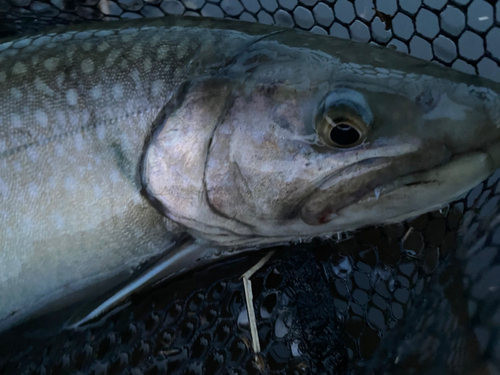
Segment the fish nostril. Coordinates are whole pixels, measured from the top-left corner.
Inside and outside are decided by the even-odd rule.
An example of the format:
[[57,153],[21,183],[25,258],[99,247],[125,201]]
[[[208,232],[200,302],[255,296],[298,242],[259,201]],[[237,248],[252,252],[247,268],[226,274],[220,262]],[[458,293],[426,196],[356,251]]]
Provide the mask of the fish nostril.
[[424,113],[426,113],[430,112],[436,108],[439,103],[440,99],[440,95],[438,92],[430,90],[426,90],[417,96],[415,100],[417,105],[419,106]]

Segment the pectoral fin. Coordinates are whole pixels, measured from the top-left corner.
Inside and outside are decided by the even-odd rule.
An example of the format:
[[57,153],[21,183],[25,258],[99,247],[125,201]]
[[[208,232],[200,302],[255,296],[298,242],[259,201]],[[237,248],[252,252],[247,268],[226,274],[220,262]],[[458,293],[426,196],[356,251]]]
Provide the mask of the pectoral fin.
[[221,250],[220,248],[211,246],[204,242],[190,237],[170,252],[126,283],[99,301],[92,304],[92,306],[87,305],[80,309],[66,324],[66,329],[76,329],[108,313],[118,312],[121,308],[125,306],[124,301],[130,296],[149,286],[153,285],[160,280],[170,279],[186,271],[200,266],[215,258]]

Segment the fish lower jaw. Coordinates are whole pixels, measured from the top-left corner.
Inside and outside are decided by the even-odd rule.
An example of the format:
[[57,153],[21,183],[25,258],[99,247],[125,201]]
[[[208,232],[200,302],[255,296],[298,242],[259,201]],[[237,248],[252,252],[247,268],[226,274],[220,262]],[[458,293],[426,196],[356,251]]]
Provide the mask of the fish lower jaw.
[[455,157],[447,163],[423,172],[413,173],[399,178],[389,184],[377,187],[374,191],[367,194],[357,202],[331,214],[328,226],[334,226],[338,231],[352,230],[371,225],[394,223],[413,218],[421,214],[442,208],[452,201],[459,199],[493,173],[498,166],[488,152],[472,152]]

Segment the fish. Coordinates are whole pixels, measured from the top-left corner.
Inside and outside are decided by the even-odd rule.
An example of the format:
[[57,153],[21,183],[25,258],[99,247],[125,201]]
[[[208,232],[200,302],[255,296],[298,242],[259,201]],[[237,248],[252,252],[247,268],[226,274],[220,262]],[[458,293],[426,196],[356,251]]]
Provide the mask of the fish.
[[247,251],[408,219],[443,206],[461,196],[500,167],[500,88],[496,82],[458,72],[380,47],[270,26],[222,20],[173,18],[93,23],[0,41],[0,296],[0,331],[59,306],[110,292],[112,296],[77,323],[85,322],[111,308],[119,300],[158,277],[171,277],[199,266]]

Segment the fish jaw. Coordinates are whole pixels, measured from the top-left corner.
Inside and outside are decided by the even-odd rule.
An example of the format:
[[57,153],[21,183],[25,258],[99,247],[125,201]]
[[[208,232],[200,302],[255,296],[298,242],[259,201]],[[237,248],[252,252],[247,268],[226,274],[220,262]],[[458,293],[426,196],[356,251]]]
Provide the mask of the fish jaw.
[[[315,217],[318,221],[317,225],[321,228],[321,224],[326,223],[325,227],[336,227],[338,231],[349,230],[353,227],[361,227],[370,225],[373,221],[369,219],[376,216],[381,224],[395,223],[415,217],[421,214],[441,208],[448,203],[461,197],[494,172],[496,164],[488,153],[480,152],[473,152],[455,158],[451,161],[443,165],[424,172],[419,172],[401,177],[381,187],[378,187],[367,193],[356,202],[336,210],[332,209],[328,206]],[[449,181],[460,181],[459,188]],[[466,181],[462,182],[463,176],[467,176]]]

